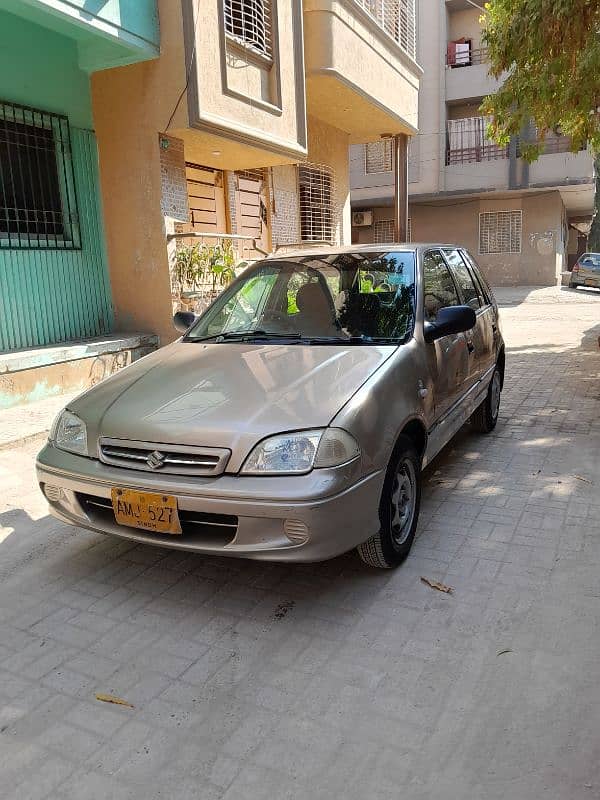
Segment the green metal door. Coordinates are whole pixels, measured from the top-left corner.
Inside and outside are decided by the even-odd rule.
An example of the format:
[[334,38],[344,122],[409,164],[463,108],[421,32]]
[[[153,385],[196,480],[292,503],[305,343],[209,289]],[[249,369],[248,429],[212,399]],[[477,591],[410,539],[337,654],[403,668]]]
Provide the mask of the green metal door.
[[112,325],[112,307],[99,190],[97,146],[93,131],[71,128],[71,154],[81,248],[68,250],[39,247],[35,249],[11,249],[0,246],[0,352],[50,344],[109,333]]

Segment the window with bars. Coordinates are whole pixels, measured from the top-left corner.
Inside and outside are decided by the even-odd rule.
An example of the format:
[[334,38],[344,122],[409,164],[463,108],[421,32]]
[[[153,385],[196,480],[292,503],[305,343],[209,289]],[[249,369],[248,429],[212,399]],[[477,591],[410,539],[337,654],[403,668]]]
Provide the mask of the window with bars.
[[0,247],[17,248],[36,248],[45,247],[77,250],[80,246],[68,121],[66,117],[6,102],[0,102]]
[[270,59],[272,54],[271,0],[224,0],[225,29],[227,34]]
[[479,254],[521,253],[522,225],[522,213],[520,209],[511,211],[485,212],[479,214]]
[[329,166],[320,164],[301,164],[299,168],[299,189],[301,241],[320,241],[333,242],[335,235],[335,228],[336,224],[334,208],[334,180],[333,171]]
[[388,172],[392,171],[393,164],[392,153],[392,147],[393,141],[389,138],[385,138],[378,141],[365,143],[365,173],[370,174]]
[[[373,231],[374,235],[373,239],[374,243],[388,243],[393,242],[395,238],[394,223],[394,219],[385,219],[375,221]],[[406,242],[412,241],[411,218],[408,218],[407,223],[407,237]]]
[[414,58],[416,54],[416,33],[415,0],[356,0],[357,3],[375,19],[377,23],[388,35],[392,37],[407,54]]

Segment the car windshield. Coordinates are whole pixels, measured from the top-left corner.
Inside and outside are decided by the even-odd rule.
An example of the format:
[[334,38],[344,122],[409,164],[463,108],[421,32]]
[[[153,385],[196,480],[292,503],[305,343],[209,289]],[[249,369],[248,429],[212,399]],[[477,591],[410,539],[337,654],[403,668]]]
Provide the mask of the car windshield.
[[355,344],[401,343],[412,335],[415,304],[415,254],[411,250],[397,252],[349,253],[266,260],[249,269],[218,297],[186,335],[185,341],[214,340],[218,342],[261,340],[310,343]]
[[583,255],[580,259],[579,263],[583,266],[600,267],[600,254],[596,253],[588,253]]

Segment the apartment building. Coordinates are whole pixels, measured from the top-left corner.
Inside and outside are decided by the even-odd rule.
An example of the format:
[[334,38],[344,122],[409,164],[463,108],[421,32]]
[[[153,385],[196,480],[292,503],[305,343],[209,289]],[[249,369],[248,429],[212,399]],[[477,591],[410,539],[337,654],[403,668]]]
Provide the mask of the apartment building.
[[308,241],[351,242],[348,151],[350,144],[374,140],[386,133],[408,137],[416,133],[420,71],[415,59],[415,0],[181,0],[158,0],[161,58],[92,75],[94,117],[98,134],[110,273],[116,324],[123,330],[146,330],[158,333],[164,343],[173,338],[172,316],[173,262],[182,243],[228,241],[224,235],[232,236],[239,258],[249,261],[280,245]]
[[[487,122],[478,111],[482,98],[496,89],[499,84],[489,76],[480,20],[484,5],[474,0],[419,0],[417,24],[417,57],[424,70],[419,98],[419,133],[411,142],[409,181],[409,205],[410,231],[413,241],[450,241],[470,248],[495,285],[549,285],[560,281],[561,272],[569,267],[585,247],[585,234],[593,208],[593,163],[589,151],[570,152],[570,140],[556,132],[546,138],[542,156],[529,166],[520,156],[520,141],[536,141],[536,131],[532,126],[504,148],[487,139]],[[393,235],[391,146],[388,140],[374,140],[369,144],[350,147],[353,222],[352,237],[355,242],[386,241]]]

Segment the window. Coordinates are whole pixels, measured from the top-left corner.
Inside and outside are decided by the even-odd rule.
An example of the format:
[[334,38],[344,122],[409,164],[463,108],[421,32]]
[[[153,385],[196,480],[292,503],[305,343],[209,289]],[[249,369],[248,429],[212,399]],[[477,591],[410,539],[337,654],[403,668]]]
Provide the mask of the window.
[[0,247],[29,248],[48,247],[66,249],[80,248],[68,121],[65,117],[9,103],[0,103]]
[[479,213],[479,254],[521,253],[522,219],[522,214],[521,210],[511,211],[487,212]]
[[464,260],[467,262],[478,285],[485,305],[488,305],[492,302],[491,297],[491,291],[487,281],[483,275],[479,266],[474,260],[469,252],[465,250],[461,251]]
[[272,51],[271,8],[270,0],[224,0],[225,28],[227,34],[244,44],[256,50],[271,59]]
[[460,305],[460,301],[454,281],[450,272],[440,253],[436,251],[430,251],[424,255],[423,263],[424,283],[424,312],[426,320],[434,320],[441,307]]
[[333,199],[334,195],[334,186],[333,171],[327,165],[301,164],[299,168],[299,190],[301,237],[302,241],[319,241],[332,242],[334,238],[335,228]]
[[[395,238],[394,225],[394,219],[385,219],[383,220],[379,220],[374,223],[374,243],[388,243],[393,242]],[[411,218],[408,218],[407,225],[407,237],[406,241],[409,242],[412,240],[411,224]]]
[[457,250],[443,250],[444,254],[451,268],[452,273],[458,286],[462,296],[463,302],[477,312],[483,303],[480,292],[460,254]]
[[388,172],[392,171],[392,139],[385,138],[378,141],[365,143],[365,173],[368,174]]

